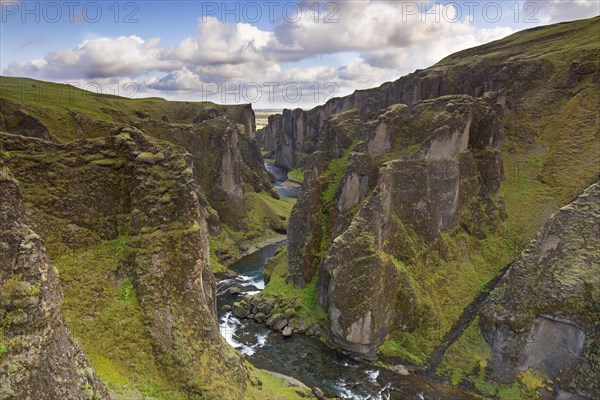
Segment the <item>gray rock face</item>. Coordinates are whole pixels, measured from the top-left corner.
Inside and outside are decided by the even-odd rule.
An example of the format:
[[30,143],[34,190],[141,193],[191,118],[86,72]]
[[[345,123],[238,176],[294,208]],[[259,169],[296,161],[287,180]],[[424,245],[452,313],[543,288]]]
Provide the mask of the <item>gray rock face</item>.
[[600,183],[595,183],[573,202],[552,216],[538,236],[532,241],[493,292],[481,312],[480,323],[484,336],[493,347],[493,359],[490,366],[497,380],[509,383],[519,371],[534,368],[553,380],[560,389],[595,399],[600,396],[597,360],[599,341],[597,300],[600,295],[600,209]]
[[0,170],[4,171],[0,179],[0,298],[2,326],[0,333],[0,399],[38,399],[42,400],[63,399],[108,399],[108,394],[94,373],[88,360],[67,329],[61,309],[62,292],[58,278],[50,263],[41,238],[30,229],[23,220],[25,213],[22,196],[14,181],[2,168],[4,164],[0,158]]
[[[429,312],[416,299],[415,288],[407,273],[397,266],[392,258],[408,259],[413,248],[411,241],[419,240],[420,245],[427,246],[438,241],[440,234],[454,227],[461,211],[475,198],[488,195],[483,176],[488,172],[478,167],[483,154],[496,152],[502,136],[496,113],[483,102],[464,95],[416,104],[411,112],[404,106],[392,106],[373,122],[366,124],[364,137],[377,141],[377,131],[385,123],[391,136],[382,143],[395,144],[384,154],[370,154],[386,148],[377,145],[355,146],[328,212],[327,237],[323,237],[323,230],[318,218],[326,208],[322,195],[315,189],[322,180],[326,180],[329,172],[324,172],[320,179],[310,172],[311,185],[307,186],[290,220],[300,215],[305,228],[299,235],[290,235],[290,250],[309,242],[297,239],[318,237],[331,243],[327,249],[322,246],[312,253],[317,261],[319,252],[325,252],[318,267],[307,268],[303,261],[289,258],[291,275],[303,273],[303,280],[294,282],[306,284],[318,269],[318,303],[328,312],[331,323],[331,342],[345,350],[372,359],[394,325],[408,330],[415,325],[417,315]],[[420,150],[413,154],[406,154],[407,140],[421,141]],[[500,179],[502,164],[495,164],[494,179]],[[410,136],[412,132],[419,132],[418,137]],[[490,187],[498,187],[498,183],[490,183]],[[395,156],[394,161],[384,161]]]
[[292,280],[297,287],[302,287],[311,281],[317,269],[319,261],[318,254],[321,244],[323,234],[321,228],[323,223],[322,204],[322,188],[318,180],[314,178],[314,172],[310,171],[305,174],[304,189],[300,193],[295,211],[291,214],[288,224],[288,264],[295,266],[290,269]]
[[[113,132],[109,137],[58,144],[0,132],[0,143],[11,155],[8,164],[23,186],[32,218],[42,234],[49,235],[64,228],[51,215],[68,225],[76,225],[91,237],[111,240],[124,231],[116,214],[130,215],[127,231],[132,243],[119,258],[134,286],[146,326],[145,337],[153,347],[154,354],[166,374],[180,377],[181,386],[190,393],[213,398],[241,398],[246,386],[246,376],[241,356],[223,342],[216,321],[216,280],[210,269],[208,247],[207,211],[201,200],[201,194],[191,172],[192,161],[189,153],[178,146],[153,139],[135,128],[124,128]],[[215,391],[212,381],[226,379],[232,391],[226,395]],[[53,183],[41,199],[32,188],[44,187],[50,174]],[[23,162],[23,157],[36,157],[46,161],[52,154],[53,162],[40,162],[29,165]],[[54,245],[59,245],[63,235],[53,234]],[[227,371],[218,370],[225,359],[228,364]],[[169,182],[168,196],[163,196],[165,182]],[[55,198],[54,202],[44,201],[47,196]],[[160,163],[148,163],[159,157]],[[99,165],[97,155],[103,156]]]
[[564,369],[569,370],[573,370],[576,366],[585,344],[586,336],[584,329],[578,326],[572,321],[567,319],[561,320],[554,317],[548,317],[542,316],[536,318],[524,351],[526,357],[523,364],[524,368],[534,368],[547,374],[548,377],[555,379],[559,376],[560,371]]
[[383,343],[389,330],[390,321],[394,313],[395,294],[398,290],[399,274],[390,259],[383,259],[376,251],[376,239],[368,228],[366,221],[355,219],[350,228],[336,239],[321,267],[319,278],[319,304],[328,312],[331,323],[331,339],[334,344],[347,351],[369,358],[375,358],[376,348]]
[[[257,143],[251,121],[242,118],[238,121],[230,119],[230,116],[220,115],[191,124],[170,124],[152,120],[144,120],[137,125],[150,135],[181,146],[191,153],[194,161],[192,165],[193,176],[212,207],[217,211],[220,220],[238,229],[245,228],[244,222],[249,208],[246,193],[248,186],[257,191],[263,190],[273,191],[269,175],[265,168],[263,158]],[[253,114],[252,108],[242,108]]]
[[339,212],[345,212],[350,210],[359,204],[360,200],[365,197],[369,189],[369,175],[360,175],[356,173],[351,173],[350,175],[345,177],[338,206]]
[[[322,135],[320,128],[326,117],[353,109],[357,109],[362,122],[372,121],[385,109],[393,105],[404,105],[410,109],[419,102],[449,95],[464,94],[478,98],[487,92],[495,92],[498,98],[502,98],[506,111],[512,107],[512,93],[506,90],[507,84],[513,81],[529,82],[542,78],[538,75],[547,72],[537,59],[526,62],[507,62],[503,64],[480,66],[453,66],[450,73],[444,65],[439,65],[404,76],[395,81],[385,83],[377,88],[356,91],[351,95],[345,97],[331,99],[325,104],[306,111],[298,109],[292,111],[284,110],[282,114],[271,116],[268,124],[261,132],[262,144],[266,149],[273,151],[277,166],[289,169],[297,167],[304,163],[306,153],[312,153],[303,149],[306,141],[317,143]],[[373,154],[381,154],[388,151],[392,147],[389,122],[383,120],[378,123],[368,141],[368,151]],[[437,147],[431,148],[432,156],[439,155],[447,141],[457,141],[453,146],[460,143],[458,132],[451,132],[456,135],[437,142]]]
[[451,227],[457,217],[460,204],[460,188],[461,168],[458,160],[439,160],[434,162],[416,161],[401,161],[390,163],[382,174],[389,175],[390,189],[395,193],[391,194],[395,200],[394,211],[401,216],[403,221],[419,230],[426,240],[431,241],[439,231],[444,231]]
[[[318,135],[321,119],[317,116],[310,115],[300,109],[292,110],[285,109],[281,115],[273,116],[269,116],[269,124],[258,133],[263,148],[272,152],[276,160],[276,165],[285,169],[291,169],[300,163],[302,152],[310,152],[314,151],[314,146],[318,141]],[[289,135],[281,135],[280,132],[289,132]]]
[[219,166],[216,172],[216,181],[210,192],[213,205],[218,212],[223,221],[234,226],[239,227],[244,215],[246,215],[248,207],[242,186],[243,180],[241,157],[239,150],[238,136],[239,134],[235,127],[226,128],[225,135],[221,138],[223,147],[220,154]]

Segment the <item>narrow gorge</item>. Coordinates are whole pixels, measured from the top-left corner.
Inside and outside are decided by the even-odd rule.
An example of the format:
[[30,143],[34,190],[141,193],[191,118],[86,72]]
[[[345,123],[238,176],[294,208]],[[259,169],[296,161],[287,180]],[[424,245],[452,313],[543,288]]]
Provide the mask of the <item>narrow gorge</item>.
[[[323,334],[332,346],[362,357],[421,368],[486,395],[497,395],[503,391],[483,382],[488,380],[507,383],[527,381],[531,373],[545,396],[566,390],[588,398],[598,397],[598,385],[588,380],[597,346],[594,324],[586,319],[598,313],[593,304],[597,297],[598,263],[597,230],[585,227],[585,235],[564,240],[574,247],[548,265],[579,257],[561,272],[573,278],[570,282],[551,274],[543,281],[528,270],[513,278],[521,261],[512,262],[553,213],[580,195],[589,198],[600,173],[598,153],[600,66],[598,62],[598,18],[589,20],[524,31],[497,42],[451,55],[432,67],[375,88],[330,101],[311,110],[291,110],[269,117],[269,124],[256,135],[277,165],[304,177],[304,185],[290,218],[286,279],[297,288],[315,290],[319,307],[326,313]],[[564,336],[565,355],[547,356],[549,348],[539,349],[530,341]],[[548,290],[553,294],[540,294],[541,309],[525,305],[529,293]],[[557,296],[573,307],[562,308],[548,296]],[[590,223],[597,224],[597,215],[590,208]],[[558,238],[543,248],[558,246]],[[583,316],[578,309],[593,313]]]
[[[525,30],[487,44],[450,55],[433,66],[372,89],[361,90],[310,109],[285,110],[269,117],[267,126],[257,131],[253,105],[233,105],[92,94],[68,85],[2,76],[0,85],[0,400],[111,399],[417,399],[600,399],[599,343],[600,245],[600,17]],[[42,88],[69,96],[31,96]]]

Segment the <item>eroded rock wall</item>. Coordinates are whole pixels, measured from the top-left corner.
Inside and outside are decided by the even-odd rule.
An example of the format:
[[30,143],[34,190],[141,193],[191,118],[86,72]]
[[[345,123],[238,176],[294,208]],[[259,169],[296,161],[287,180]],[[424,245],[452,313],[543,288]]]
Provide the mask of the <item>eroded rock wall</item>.
[[239,355],[225,343],[218,330],[216,315],[215,279],[210,270],[208,248],[207,210],[200,191],[194,180],[191,155],[180,147],[156,140],[134,128],[119,128],[105,138],[78,141],[63,145],[17,135],[0,134],[0,142],[10,154],[8,164],[21,184],[31,221],[59,253],[63,249],[87,246],[102,239],[109,240],[121,235],[128,235],[128,245],[120,261],[122,272],[133,282],[148,330],[148,337],[155,351],[155,356],[167,376],[171,376],[192,396],[229,399],[241,398],[245,390],[248,374]]
[[106,390],[96,376],[82,349],[76,344],[66,326],[61,308],[63,296],[57,272],[50,263],[42,238],[35,233],[27,223],[23,198],[15,180],[0,156],[0,317],[2,322],[0,329],[0,399],[38,399],[42,400],[65,399],[85,399],[90,400],[109,399]]
[[597,307],[600,296],[600,183],[597,182],[584,191],[576,200],[561,209],[549,219],[543,229],[524,251],[491,294],[480,315],[480,326],[488,343],[492,346],[493,356],[490,366],[495,378],[502,382],[511,382],[517,374],[531,368],[542,373],[557,383],[559,387],[581,394],[588,398],[597,398],[600,394],[597,369],[599,320],[600,315]]
[[501,207],[494,198],[502,175],[502,161],[490,164],[485,160],[498,153],[503,135],[500,122],[501,111],[480,100],[465,96],[454,96],[415,104],[412,108],[396,105],[384,110],[380,116],[367,123],[360,122],[357,111],[342,113],[324,122],[318,151],[310,161],[310,166],[299,201],[290,218],[289,263],[290,279],[301,288],[318,276],[318,302],[329,314],[332,342],[340,348],[371,358],[393,329],[409,330],[416,328],[418,318],[437,319],[428,306],[419,302],[413,275],[400,266],[421,256],[422,252],[442,252],[438,246],[443,234],[456,227],[463,211],[476,202],[488,205],[489,215],[480,214],[479,228],[486,226],[493,228],[500,220]]

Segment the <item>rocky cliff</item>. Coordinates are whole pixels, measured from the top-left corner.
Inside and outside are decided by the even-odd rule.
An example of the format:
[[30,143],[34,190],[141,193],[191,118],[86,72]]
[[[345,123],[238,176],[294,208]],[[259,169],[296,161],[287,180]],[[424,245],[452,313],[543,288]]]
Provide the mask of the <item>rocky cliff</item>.
[[79,346],[74,341],[65,323],[61,307],[63,296],[57,272],[51,265],[42,240],[26,222],[23,197],[9,169],[3,161],[5,153],[0,145],[0,319],[0,399],[108,399],[108,393],[96,376],[88,360]]
[[[520,32],[502,40],[452,55],[432,67],[374,89],[359,91],[309,111],[293,110],[271,118],[258,137],[280,166],[305,170],[303,188],[289,221],[288,280],[298,288],[317,287],[317,300],[330,318],[325,328],[329,341],[335,346],[366,357],[385,356],[388,361],[424,365],[434,349],[472,301],[480,298],[488,283],[514,259],[554,213],[596,180],[600,172],[599,144],[600,112],[600,47],[595,39],[600,31],[600,17]],[[488,340],[494,342],[495,328],[482,318]],[[459,366],[446,362],[445,367],[459,372]],[[497,366],[503,362],[498,349]],[[516,346],[505,353],[520,351]]]
[[552,381],[559,389],[572,391],[588,398],[598,398],[600,394],[598,382],[599,316],[598,304],[600,293],[600,183],[597,182],[585,190],[577,199],[554,214],[534,240],[530,243],[512,266],[484,305],[480,318],[480,325],[486,340],[493,349],[489,367],[494,377],[501,382],[512,382],[518,374],[530,369],[537,371]]
[[263,220],[254,216],[261,209],[253,197],[257,193],[265,194],[272,199],[271,203],[276,204],[278,197],[271,184],[272,178],[266,170],[260,149],[255,134],[254,112],[250,105],[228,106],[209,103],[171,102],[160,99],[144,99],[136,100],[113,96],[90,93],[70,86],[19,78],[0,77],[0,129],[7,132],[66,144],[74,139],[104,137],[112,130],[124,125],[136,127],[153,137],[173,143],[186,149],[193,158],[192,168],[195,181],[201,189],[210,211],[209,226],[210,232],[222,245],[211,247],[215,268],[220,268],[219,263],[229,263],[253,241],[273,235],[275,230],[280,231],[285,230],[285,224],[271,222],[279,220],[279,215],[272,206],[268,211],[272,214]]
[[[104,379],[111,378],[111,370],[105,367],[106,362],[114,368],[129,363],[131,368],[157,368],[158,374],[177,382],[170,387],[196,397],[232,399],[243,397],[250,374],[243,365],[241,356],[228,346],[219,333],[216,318],[215,280],[209,265],[207,216],[208,212],[200,190],[194,180],[192,156],[180,147],[156,140],[134,128],[118,128],[106,137],[59,144],[25,136],[0,133],[0,142],[9,156],[6,163],[13,172],[22,190],[27,214],[33,226],[46,240],[60,272],[67,292],[66,319],[79,338],[86,353],[92,355]],[[142,360],[130,353],[129,360],[120,358],[130,345],[149,351]],[[30,233],[30,247],[39,246],[41,239]],[[128,324],[141,324],[136,330],[122,329],[123,320]],[[49,277],[58,291],[58,282],[50,268]],[[117,251],[104,247],[106,243],[118,243]],[[60,313],[57,298],[53,302],[53,313]],[[101,331],[112,340],[97,339]],[[136,378],[123,372],[121,379],[128,377],[134,383]],[[80,257],[92,248],[92,258]],[[39,256],[43,265],[48,269],[47,258]],[[110,314],[122,311],[121,319]],[[10,271],[7,264],[2,273]]]
[[[288,169],[304,166],[307,158],[314,150],[314,144],[318,143],[321,124],[329,116],[355,108],[363,121],[371,120],[384,109],[394,104],[404,104],[411,107],[420,101],[455,94],[466,94],[477,98],[487,94],[494,94],[501,105],[508,111],[514,109],[526,93],[539,82],[552,80],[557,91],[572,89],[587,77],[597,75],[595,55],[597,51],[585,35],[597,35],[597,17],[589,20],[559,24],[550,28],[536,28],[518,33],[506,39],[453,54],[432,67],[412,73],[374,89],[359,90],[346,97],[331,99],[325,104],[306,111],[301,109],[285,110],[280,114],[269,117],[269,124],[257,133],[263,148],[270,151],[278,166]],[[561,54],[572,61],[565,67],[555,64]],[[538,57],[545,47],[551,53]],[[591,47],[591,53],[585,54],[584,49]]]
[[[426,272],[405,270],[406,264],[429,263],[433,269],[437,261],[432,254],[448,258],[450,250],[443,236],[456,226],[473,224],[474,218],[479,221],[478,229],[493,228],[499,223],[502,207],[494,198],[503,171],[497,152],[503,136],[499,116],[486,102],[466,96],[456,96],[418,104],[412,110],[404,106],[392,106],[368,124],[361,124],[356,112],[347,112],[325,121],[319,154],[305,181],[305,189],[290,220],[289,267],[290,277],[299,288],[317,277],[319,304],[328,312],[331,323],[331,341],[346,350],[372,357],[394,327],[407,330],[416,328],[418,318],[423,323],[437,323],[440,318],[430,304],[420,303],[416,291],[433,289],[416,284],[415,278]],[[338,166],[334,161],[336,153],[345,153],[346,160]],[[474,202],[481,205],[480,209],[473,209]]]

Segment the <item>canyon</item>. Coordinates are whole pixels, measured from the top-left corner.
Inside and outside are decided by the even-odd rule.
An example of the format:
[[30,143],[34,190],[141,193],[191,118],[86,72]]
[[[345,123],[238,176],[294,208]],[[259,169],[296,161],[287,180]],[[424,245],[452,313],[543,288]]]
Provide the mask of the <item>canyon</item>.
[[[218,324],[224,310],[217,308],[217,280],[237,274],[227,267],[286,234],[288,241],[264,261],[264,288],[231,291],[230,317],[244,324],[262,324],[287,336],[301,335],[374,366],[389,374],[418,376],[486,398],[515,399],[598,399],[598,311],[600,268],[600,17],[526,30],[485,45],[455,53],[431,67],[307,110],[287,110],[268,117],[268,124],[257,131],[253,106],[169,101],[157,98],[131,99],[92,94],[64,85],[23,78],[0,77],[0,118],[0,399],[266,399],[324,397],[320,390],[295,385],[250,363],[223,338]],[[295,199],[282,190],[282,171],[301,186]],[[48,99],[41,87],[69,94]]]

